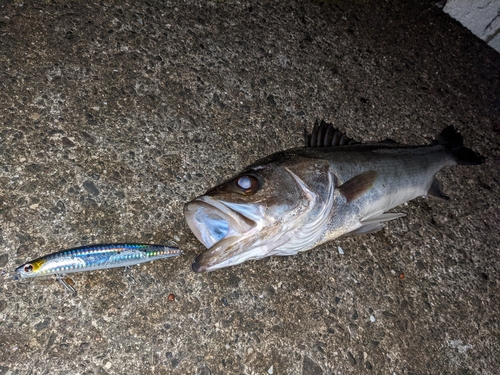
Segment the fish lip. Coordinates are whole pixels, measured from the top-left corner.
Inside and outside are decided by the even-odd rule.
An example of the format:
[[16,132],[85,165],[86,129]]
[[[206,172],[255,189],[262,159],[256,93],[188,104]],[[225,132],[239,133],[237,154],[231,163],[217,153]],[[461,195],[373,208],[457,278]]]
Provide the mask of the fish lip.
[[205,253],[206,252],[202,252],[192,263],[192,270],[197,273],[201,273],[210,272],[218,269],[236,265],[241,263],[243,262],[235,263],[227,264],[227,265],[220,263],[211,265],[206,262],[201,261],[199,260],[200,256],[204,255]]
[[192,263],[192,271],[199,273],[208,272],[223,268],[237,265],[242,263],[249,259],[254,259],[259,257],[254,257],[252,251],[249,252],[247,246],[240,246],[241,238],[229,237],[220,241],[208,249],[199,254]]
[[199,241],[208,249],[212,248],[224,241],[228,242],[228,238],[233,238],[233,242],[237,242],[241,236],[250,231],[257,226],[256,217],[251,218],[235,209],[237,205],[233,205],[230,203],[225,203],[204,194],[203,196],[196,198],[184,206],[184,216],[189,227]]
[[[204,195],[193,200],[185,205],[184,212],[188,225],[199,241],[203,243],[207,249],[198,255],[192,263],[192,270],[199,273],[206,272],[239,264],[250,258],[254,258],[252,251],[247,251],[253,246],[247,240],[254,237],[261,228],[266,219],[258,204],[246,203],[237,203],[227,202]],[[224,223],[220,226],[220,220],[224,220],[227,225],[227,230],[224,236],[217,237],[217,229],[224,227]],[[213,237],[211,232],[215,233]]]
[[211,250],[215,250],[217,252],[217,244],[212,248],[208,249],[199,254],[193,261],[191,266],[193,271],[197,273],[201,273],[213,271],[217,269],[227,267],[231,265],[235,265],[237,263],[233,263],[225,265],[227,263],[228,259],[221,261],[220,262],[216,254]]

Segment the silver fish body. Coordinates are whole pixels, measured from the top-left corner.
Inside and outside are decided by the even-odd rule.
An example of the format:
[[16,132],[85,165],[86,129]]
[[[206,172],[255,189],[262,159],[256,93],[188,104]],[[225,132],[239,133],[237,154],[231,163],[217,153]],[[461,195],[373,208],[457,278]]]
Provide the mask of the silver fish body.
[[463,146],[461,136],[451,127],[446,128],[433,144],[422,146],[406,146],[388,142],[373,144],[356,144],[326,123],[322,123],[311,135],[306,134],[306,147],[292,149],[276,153],[257,161],[229,180],[186,204],[184,212],[187,223],[195,235],[207,248],[195,260],[192,266],[194,271],[203,272],[238,264],[250,259],[258,259],[273,255],[293,255],[300,251],[308,250],[346,234],[357,234],[374,232],[383,228],[385,222],[405,215],[385,212],[416,197],[430,195],[444,200],[449,199],[441,191],[439,183],[435,178],[436,173],[443,168],[459,164],[480,164],[482,157]]
[[176,247],[160,245],[138,244],[103,244],[80,247],[61,251],[41,257],[24,264],[15,270],[17,278],[26,278],[53,275],[61,275],[71,273],[106,269],[120,267],[125,267],[155,260],[178,256],[183,252]]

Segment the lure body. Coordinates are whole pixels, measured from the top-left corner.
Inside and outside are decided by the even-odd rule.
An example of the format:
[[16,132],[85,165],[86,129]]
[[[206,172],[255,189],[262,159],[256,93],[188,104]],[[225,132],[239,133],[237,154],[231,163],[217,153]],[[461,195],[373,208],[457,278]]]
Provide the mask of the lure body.
[[21,279],[33,277],[53,275],[59,275],[78,272],[90,271],[130,266],[159,259],[178,256],[182,253],[180,249],[172,246],[141,244],[104,244],[102,245],[92,245],[65,250],[50,254],[36,259],[21,266],[16,269],[16,277]]

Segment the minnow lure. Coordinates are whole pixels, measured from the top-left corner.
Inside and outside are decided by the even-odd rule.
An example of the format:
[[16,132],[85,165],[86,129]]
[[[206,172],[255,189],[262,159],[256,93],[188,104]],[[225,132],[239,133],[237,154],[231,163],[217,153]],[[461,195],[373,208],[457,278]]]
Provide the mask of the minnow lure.
[[78,272],[98,270],[130,266],[159,259],[173,257],[183,254],[179,248],[172,246],[141,244],[104,244],[102,245],[92,245],[65,250],[54,253],[38,258],[19,267],[15,271],[15,278],[20,279],[43,276],[56,275],[61,283],[68,289],[74,291],[72,287],[65,282],[64,277],[65,274]]

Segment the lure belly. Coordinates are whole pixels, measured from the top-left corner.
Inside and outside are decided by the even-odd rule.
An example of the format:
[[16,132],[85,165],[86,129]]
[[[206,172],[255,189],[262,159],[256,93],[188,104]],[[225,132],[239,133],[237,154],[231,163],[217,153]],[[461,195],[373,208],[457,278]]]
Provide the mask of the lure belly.
[[71,273],[107,269],[121,267],[126,267],[159,259],[174,257],[182,254],[180,249],[172,246],[141,244],[104,244],[102,245],[93,245],[64,250],[41,257],[24,264],[15,270],[17,279],[54,275],[62,275]]

